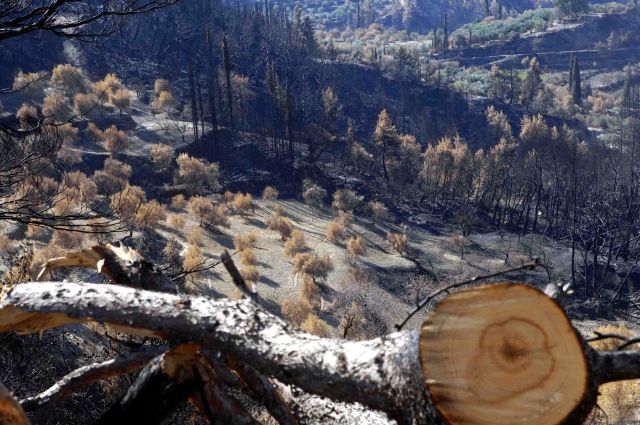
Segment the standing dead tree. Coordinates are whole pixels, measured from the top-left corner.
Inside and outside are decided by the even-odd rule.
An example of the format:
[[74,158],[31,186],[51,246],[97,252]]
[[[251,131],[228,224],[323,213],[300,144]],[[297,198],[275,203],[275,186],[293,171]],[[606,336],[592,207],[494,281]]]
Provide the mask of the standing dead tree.
[[[400,423],[438,423],[507,424],[517,420],[525,424],[582,423],[595,404],[598,387],[606,382],[640,378],[640,351],[598,352],[589,347],[572,325],[556,299],[567,293],[554,285],[544,292],[522,284],[504,283],[461,290],[446,298],[430,313],[421,330],[401,331],[372,340],[357,342],[320,338],[296,330],[249,298],[236,301],[177,295],[118,285],[99,285],[86,283],[42,282],[19,284],[5,290],[0,299],[0,331],[37,332],[72,323],[101,322],[122,332],[166,340],[171,348],[151,360],[125,395],[105,413],[98,423],[112,423],[119,418],[143,417],[153,405],[157,420],[171,412],[179,402],[189,397],[208,419],[237,424],[256,422],[227,392],[227,388],[239,388],[263,405],[281,423],[352,422],[382,424],[392,419]],[[109,363],[85,366],[43,392],[20,402],[28,410],[43,408],[47,400],[60,400],[81,383],[142,367],[151,356],[147,353]],[[0,404],[0,414],[16,415],[16,403]],[[106,264],[109,254],[105,254],[96,264]],[[136,281],[129,276],[123,283]]]

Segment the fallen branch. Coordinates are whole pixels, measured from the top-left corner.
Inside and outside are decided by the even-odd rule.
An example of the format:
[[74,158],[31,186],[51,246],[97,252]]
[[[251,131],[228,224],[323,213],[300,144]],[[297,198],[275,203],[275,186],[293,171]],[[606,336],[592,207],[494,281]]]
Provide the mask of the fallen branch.
[[140,352],[127,355],[114,359],[81,367],[73,371],[65,376],[48,389],[34,396],[25,398],[20,400],[20,404],[25,411],[34,411],[45,407],[54,402],[60,402],[82,387],[98,381],[112,377],[126,374],[144,367],[149,361],[160,353],[166,347],[153,347],[153,348]]

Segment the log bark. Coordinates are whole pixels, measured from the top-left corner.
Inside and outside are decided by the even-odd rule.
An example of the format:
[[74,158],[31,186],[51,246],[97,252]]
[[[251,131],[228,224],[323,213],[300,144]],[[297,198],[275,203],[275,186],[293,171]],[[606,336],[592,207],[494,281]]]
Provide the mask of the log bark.
[[18,284],[0,302],[0,332],[11,330],[35,332],[69,323],[91,320],[109,324],[121,331],[178,341],[192,341],[213,350],[222,350],[234,355],[240,360],[253,366],[262,373],[276,378],[284,383],[294,385],[309,393],[340,401],[361,403],[371,409],[384,411],[400,423],[429,423],[435,420],[435,413],[428,401],[418,359],[419,331],[395,333],[369,341],[355,342],[319,338],[293,329],[282,320],[260,309],[249,300],[229,301],[198,297],[179,296],[135,289],[119,286],[53,282]]
[[[382,411],[400,424],[440,423],[447,415],[443,408],[452,395],[435,390],[436,384],[442,385],[442,377],[432,375],[437,357],[447,355],[447,345],[437,354],[437,345],[427,344],[428,339],[417,330],[397,332],[373,340],[357,342],[319,338],[296,330],[247,299],[233,301],[153,292],[115,285],[99,285],[53,282],[19,284],[9,290],[0,300],[0,331],[36,332],[68,323],[91,321],[103,322],[127,332],[152,336],[178,342],[189,341],[213,352],[223,352],[254,368],[259,373],[291,386],[291,397],[282,397],[302,422],[308,422],[302,412],[336,423],[352,418],[370,418],[369,423],[385,423],[383,415],[366,409]],[[640,378],[640,351],[599,352],[590,348],[571,326],[559,305],[541,292],[525,285],[502,285],[519,289],[515,293],[527,293],[537,300],[535,306],[519,296],[499,291],[500,285],[476,288],[456,293],[440,305],[444,308],[466,300],[455,322],[441,320],[438,306],[431,314],[423,330],[428,335],[436,329],[444,335],[457,334],[449,340],[456,343],[469,337],[477,342],[462,350],[482,348],[476,357],[470,357],[477,367],[460,384],[485,386],[501,381],[505,387],[488,391],[483,396],[503,396],[505,388],[518,395],[547,378],[548,374],[565,368],[577,374],[577,381],[584,393],[582,398],[572,398],[564,414],[556,414],[551,418],[553,423],[581,423],[594,405],[598,385],[615,380]],[[548,388],[544,385],[538,390],[548,396],[549,403],[566,389],[563,382],[552,380]],[[480,336],[476,335],[480,328],[473,318],[497,318],[498,322],[486,328]],[[522,387],[507,376],[509,369],[515,378],[537,378]],[[473,423],[498,423],[493,415]],[[567,360],[578,361],[577,373]],[[550,338],[555,333],[571,342]],[[511,359],[518,367],[506,367]],[[518,375],[523,369],[532,375]],[[488,407],[497,401],[485,400]],[[571,348],[555,346],[569,343]],[[543,368],[554,370],[541,374]],[[432,358],[425,362],[425,353]],[[538,423],[550,423],[541,418]]]

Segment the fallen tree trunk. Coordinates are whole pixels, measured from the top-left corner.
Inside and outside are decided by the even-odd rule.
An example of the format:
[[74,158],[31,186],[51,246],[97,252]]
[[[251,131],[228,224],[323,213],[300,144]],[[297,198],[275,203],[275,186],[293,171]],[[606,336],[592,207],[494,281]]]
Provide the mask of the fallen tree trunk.
[[[529,414],[520,423],[581,423],[594,405],[597,385],[614,380],[640,378],[640,352],[600,353],[590,349],[572,327],[558,304],[540,291],[521,285],[496,285],[459,291],[436,308],[421,331],[403,331],[368,341],[356,342],[319,338],[296,330],[247,299],[235,301],[166,294],[113,285],[44,282],[20,284],[9,290],[0,302],[0,331],[36,332],[68,323],[91,321],[106,323],[120,330],[175,341],[190,341],[211,350],[228,353],[263,374],[299,388],[308,393],[347,403],[357,402],[371,409],[385,412],[399,423],[438,423],[444,418],[451,423],[507,423],[508,419],[496,421],[496,417],[506,418],[523,402],[538,403],[540,414]],[[470,421],[465,405],[470,399],[469,388],[476,385],[470,392],[484,396],[474,408],[492,412]],[[545,420],[545,414],[552,415],[552,421]],[[568,367],[573,361],[578,367]],[[571,381],[565,384],[563,376]]]

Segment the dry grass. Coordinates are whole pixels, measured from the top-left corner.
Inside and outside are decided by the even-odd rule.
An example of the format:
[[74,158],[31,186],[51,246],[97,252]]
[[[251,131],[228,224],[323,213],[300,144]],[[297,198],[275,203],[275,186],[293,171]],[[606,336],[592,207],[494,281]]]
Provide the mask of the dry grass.
[[329,325],[315,314],[311,313],[307,317],[304,322],[300,325],[300,329],[305,332],[307,332],[320,337],[331,337],[331,329]]
[[284,244],[284,248],[285,254],[289,257],[293,257],[297,254],[303,251],[305,247],[305,241],[304,234],[301,230],[295,229],[291,232],[290,238],[286,240]]
[[[599,387],[599,394],[597,403],[604,413],[605,418],[599,418],[598,412],[594,412],[595,417],[590,423],[615,424],[624,424],[634,422],[639,412],[639,406],[637,400],[637,396],[640,392],[640,380],[630,380],[608,383]],[[631,331],[623,324],[615,326],[602,326],[595,331],[602,333],[613,333],[625,336],[632,336]],[[606,339],[590,343],[592,347],[598,350],[615,350],[621,341],[613,339]],[[637,345],[628,347],[628,349],[638,349]],[[603,412],[599,412],[601,416]]]
[[348,253],[355,257],[361,256],[366,254],[367,250],[366,242],[362,236],[358,235],[349,239],[346,244]]

